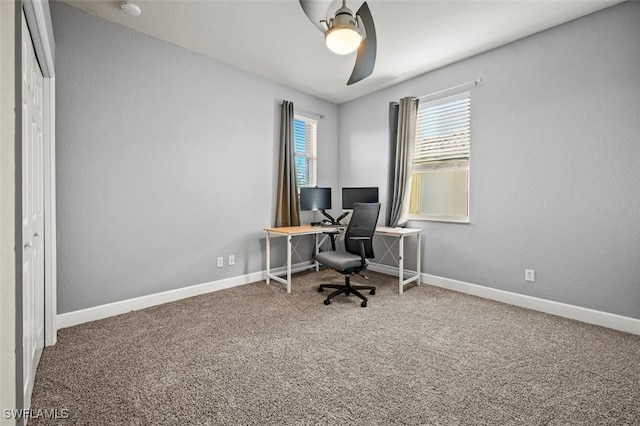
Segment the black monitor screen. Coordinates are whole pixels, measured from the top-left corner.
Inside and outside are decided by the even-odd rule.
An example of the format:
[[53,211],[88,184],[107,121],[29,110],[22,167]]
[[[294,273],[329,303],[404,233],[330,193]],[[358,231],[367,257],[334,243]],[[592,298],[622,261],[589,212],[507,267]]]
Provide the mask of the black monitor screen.
[[331,188],[307,187],[300,187],[300,210],[326,210],[331,209]]
[[347,188],[342,188],[342,208],[348,210],[353,209],[355,203],[378,203],[378,187],[351,187]]

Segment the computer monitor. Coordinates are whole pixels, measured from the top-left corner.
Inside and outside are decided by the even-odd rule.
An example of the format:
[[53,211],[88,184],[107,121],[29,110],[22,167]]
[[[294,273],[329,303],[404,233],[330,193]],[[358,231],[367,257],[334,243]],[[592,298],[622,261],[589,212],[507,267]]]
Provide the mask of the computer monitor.
[[300,210],[306,211],[313,210],[318,210],[322,211],[327,209],[331,209],[331,188],[329,187],[324,188],[318,187],[300,187]]
[[379,199],[378,196],[378,187],[346,187],[342,189],[342,210],[352,210],[355,203],[377,203]]

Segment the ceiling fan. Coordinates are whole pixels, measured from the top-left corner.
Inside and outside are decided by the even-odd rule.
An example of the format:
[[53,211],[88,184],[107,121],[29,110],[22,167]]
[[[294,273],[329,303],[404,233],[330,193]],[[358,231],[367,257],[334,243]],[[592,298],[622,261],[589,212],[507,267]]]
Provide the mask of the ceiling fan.
[[356,60],[353,71],[347,83],[348,86],[360,81],[372,74],[375,64],[377,43],[375,27],[370,10],[366,2],[362,4],[355,14],[346,6],[346,0],[342,0],[342,7],[338,8],[335,13],[330,15],[330,11],[335,10],[335,3],[341,3],[337,0],[298,0],[304,12],[314,25],[324,33],[327,46],[336,54],[349,54],[357,49]]

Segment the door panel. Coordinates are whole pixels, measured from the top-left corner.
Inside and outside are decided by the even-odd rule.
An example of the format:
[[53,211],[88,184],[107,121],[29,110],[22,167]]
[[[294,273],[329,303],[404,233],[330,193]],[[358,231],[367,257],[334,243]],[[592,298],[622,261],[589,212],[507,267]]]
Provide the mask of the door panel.
[[31,397],[37,366],[44,344],[44,173],[43,94],[44,80],[35,55],[24,14],[22,20],[22,148],[22,217],[23,263],[22,295],[23,300],[23,376],[24,408],[30,408]]

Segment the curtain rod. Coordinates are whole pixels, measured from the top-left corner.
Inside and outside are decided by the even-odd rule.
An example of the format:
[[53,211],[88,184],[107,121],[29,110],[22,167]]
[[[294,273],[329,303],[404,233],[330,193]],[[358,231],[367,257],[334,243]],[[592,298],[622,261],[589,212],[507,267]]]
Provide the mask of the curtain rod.
[[325,115],[313,111],[302,109],[303,108],[298,108],[294,106],[294,111],[298,111],[302,113],[313,115],[315,115],[319,117],[319,119],[324,119],[325,117]]
[[[296,111],[305,114],[318,116],[320,120],[325,118],[325,115],[318,113],[314,111],[304,109],[296,107],[294,103],[294,112]],[[281,106],[284,101],[283,101],[279,103]]]
[[482,78],[477,78],[479,79],[475,80],[464,83],[442,90],[432,93],[418,97],[417,99],[422,99],[428,97],[433,96],[450,91],[455,89],[459,89],[465,87],[472,86],[470,85],[477,86],[482,80]]

